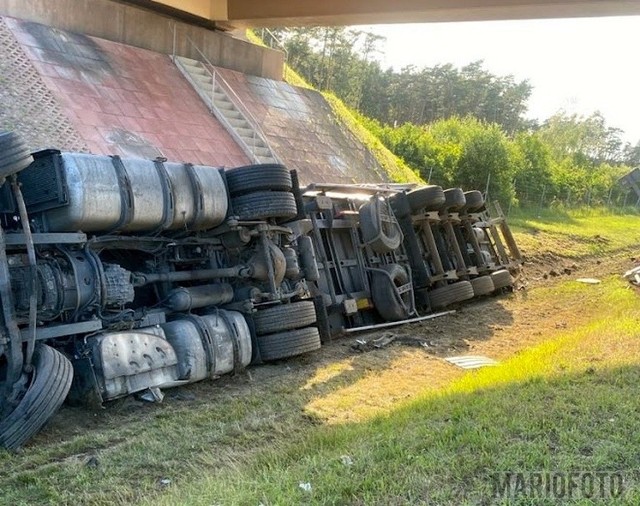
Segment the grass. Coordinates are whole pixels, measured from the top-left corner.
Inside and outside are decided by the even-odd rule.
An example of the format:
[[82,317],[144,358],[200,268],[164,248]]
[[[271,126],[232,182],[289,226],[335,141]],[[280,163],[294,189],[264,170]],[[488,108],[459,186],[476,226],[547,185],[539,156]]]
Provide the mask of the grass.
[[[625,504],[638,504],[640,493],[634,472],[640,465],[637,447],[640,424],[635,407],[640,377],[640,315],[637,296],[617,279],[609,279],[593,293],[593,288],[571,283],[554,290],[554,296],[598,299],[602,308],[576,329],[561,334],[517,355],[497,367],[468,373],[444,388],[432,389],[426,384],[421,398],[395,407],[390,413],[357,423],[318,427],[303,436],[262,451],[250,462],[236,468],[219,470],[153,500],[153,504],[410,504],[478,504],[491,498],[492,490],[491,474],[508,471],[620,471],[627,477]],[[302,490],[299,483],[310,483],[311,491]],[[531,504],[524,497],[521,504]]]
[[338,97],[333,94],[328,92],[323,92],[324,97],[331,106],[336,117],[344,126],[348,128],[363,145],[367,147],[387,174],[391,181],[401,183],[412,183],[425,184],[424,180],[400,158],[395,155],[387,148],[382,143],[361,121],[357,112],[353,111],[344,104]]
[[640,242],[640,214],[637,209],[631,208],[618,211],[601,208],[585,208],[572,210],[554,210],[550,209],[536,210],[514,210],[509,217],[509,223],[516,236],[519,245],[522,249],[539,255],[551,252],[569,258],[577,259],[592,255],[606,255],[626,248],[637,247]]

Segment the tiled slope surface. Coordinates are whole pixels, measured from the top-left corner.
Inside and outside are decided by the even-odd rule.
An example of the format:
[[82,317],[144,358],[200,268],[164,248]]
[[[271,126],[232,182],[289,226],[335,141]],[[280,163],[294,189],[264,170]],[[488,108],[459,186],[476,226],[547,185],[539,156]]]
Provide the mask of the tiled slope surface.
[[[247,163],[248,159],[223,127],[209,112],[196,93],[175,67],[168,56],[104,40],[62,31],[34,23],[5,18],[4,22],[8,26],[53,96],[84,144],[92,153],[151,158],[163,156],[170,160],[217,166],[235,166]],[[76,144],[60,138],[65,136],[64,131],[52,136],[48,145],[75,148]],[[49,114],[49,104],[43,104],[44,110],[40,114]],[[21,99],[26,109],[29,100],[28,96]]]
[[[250,163],[247,157],[232,137],[214,117],[192,87],[166,55],[10,18],[0,18],[1,57],[0,66],[0,128],[15,129],[26,135],[29,145],[34,148],[51,147],[96,153],[148,158],[163,156],[172,161],[231,167]],[[250,76],[224,69],[218,69],[257,120],[276,154],[288,167],[297,169],[302,183],[319,182],[375,182],[385,180],[385,175],[370,152],[336,121],[329,105],[319,93],[291,86],[286,83]]]
[[337,122],[328,103],[320,93],[292,86],[286,83],[246,75],[225,69],[217,68],[258,121],[274,151],[288,167],[297,169],[304,184],[312,182],[377,182],[386,180],[383,169],[379,166],[372,154],[346,129]]
[[4,20],[0,17],[0,130],[13,130],[19,133],[31,149],[38,150],[54,146],[71,151],[88,151],[88,147],[62,109],[54,94],[42,80],[26,53],[16,39]]

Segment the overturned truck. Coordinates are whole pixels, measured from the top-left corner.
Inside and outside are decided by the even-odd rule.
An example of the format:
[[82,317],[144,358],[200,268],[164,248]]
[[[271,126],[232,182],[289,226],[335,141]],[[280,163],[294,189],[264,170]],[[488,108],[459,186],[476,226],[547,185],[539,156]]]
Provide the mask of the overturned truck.
[[100,403],[139,392],[158,393],[158,389],[178,386],[238,371],[248,366],[307,353],[347,331],[412,319],[466,300],[510,288],[522,258],[499,207],[491,216],[480,192],[405,185],[312,185],[301,189],[295,172],[277,164],[247,166],[228,170],[195,165],[48,150],[31,154],[14,133],[0,133],[0,326],[0,447],[17,449],[39,430],[64,402]]

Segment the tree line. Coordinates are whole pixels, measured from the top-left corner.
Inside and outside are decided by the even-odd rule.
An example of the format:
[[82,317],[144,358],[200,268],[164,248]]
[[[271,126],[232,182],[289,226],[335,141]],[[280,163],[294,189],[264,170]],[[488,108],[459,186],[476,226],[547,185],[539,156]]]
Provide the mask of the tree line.
[[440,185],[487,189],[490,196],[510,205],[597,204],[619,202],[625,196],[617,184],[619,178],[640,162],[640,144],[633,146],[623,143],[621,130],[610,127],[599,112],[586,117],[559,112],[540,124],[525,118],[527,103],[533,88],[527,80],[517,82],[512,75],[497,76],[484,69],[481,61],[458,68],[448,64],[422,68],[406,67],[398,71],[382,68],[378,60],[383,37],[351,28],[331,27],[327,28],[291,28],[275,30],[287,51],[289,65],[319,90],[332,92],[358,113],[361,121],[392,151],[427,180]]

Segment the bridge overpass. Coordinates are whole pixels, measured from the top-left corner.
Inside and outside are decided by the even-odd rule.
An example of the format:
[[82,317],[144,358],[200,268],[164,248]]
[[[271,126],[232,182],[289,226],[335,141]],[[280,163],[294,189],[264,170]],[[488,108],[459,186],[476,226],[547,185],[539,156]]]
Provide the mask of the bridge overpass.
[[429,0],[210,0],[126,0],[132,3],[172,15],[224,29],[250,27],[323,25],[345,25],[420,22],[469,21],[521,19],[629,15],[640,15],[640,2],[636,0]]

